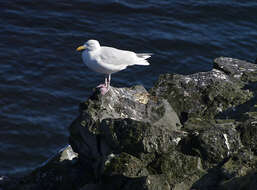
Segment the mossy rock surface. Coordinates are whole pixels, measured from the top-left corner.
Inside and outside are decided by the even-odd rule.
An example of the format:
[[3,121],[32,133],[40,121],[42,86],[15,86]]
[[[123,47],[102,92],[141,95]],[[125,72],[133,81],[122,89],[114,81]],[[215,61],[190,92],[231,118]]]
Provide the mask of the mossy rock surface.
[[241,140],[243,144],[243,145],[247,147],[257,155],[257,120],[249,120],[245,122],[239,127]]
[[224,174],[229,180],[233,178],[241,177],[253,172],[257,172],[257,156],[253,154],[253,152],[247,148],[245,147],[236,152],[238,153],[233,155],[222,165],[221,169],[222,167]]
[[101,124],[101,129],[100,131],[102,136],[105,140],[107,144],[115,150],[119,152],[126,152],[133,155],[138,156],[142,153],[153,153],[155,152],[161,154],[161,153],[169,151],[170,148],[177,145],[176,139],[184,135],[185,134],[172,130],[166,126],[154,126],[150,123],[146,123],[129,119],[105,119]]
[[[201,177],[205,172],[202,167],[202,165],[200,157],[193,156],[187,155],[184,154],[175,150],[173,150],[168,153],[164,154],[163,154],[159,157],[151,164],[148,166],[151,168],[151,172],[155,173],[156,174],[161,174],[165,176],[171,187],[174,187],[180,184],[184,184],[184,187],[187,183],[187,188],[190,188],[194,181]],[[192,177],[190,176],[195,176],[194,180],[187,180]]]
[[219,57],[214,60],[214,68],[215,68],[224,72],[228,75],[236,79],[239,79],[243,81],[250,82],[257,82],[257,65],[246,61],[232,58],[226,57]]
[[114,176],[115,175],[122,175],[128,177],[137,177],[146,176],[149,174],[146,168],[146,165],[139,159],[133,156],[126,153],[122,153],[118,155],[115,155],[113,158],[106,162],[105,163],[104,175]]
[[212,119],[217,115],[231,108],[231,109],[248,101],[254,96],[254,92],[246,88],[248,83],[257,81],[256,72],[257,72],[255,64],[247,63],[240,60],[229,58],[220,57],[220,58],[215,59],[214,69],[210,71],[197,73],[189,75],[167,74],[161,75],[155,86],[150,91],[151,94],[167,99],[179,116],[182,122],[184,122],[193,117],[196,117],[204,119]]
[[214,125],[210,127],[195,131],[185,138],[180,142],[181,148],[184,153],[192,155],[196,155],[200,157],[205,161],[212,164],[217,164],[221,162],[232,154],[236,152],[242,146],[239,135],[232,123],[226,126]]

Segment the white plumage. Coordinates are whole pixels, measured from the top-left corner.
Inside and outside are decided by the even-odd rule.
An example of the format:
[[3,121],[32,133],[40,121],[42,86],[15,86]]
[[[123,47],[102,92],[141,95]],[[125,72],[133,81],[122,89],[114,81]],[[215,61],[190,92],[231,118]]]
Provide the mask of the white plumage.
[[149,62],[145,59],[148,59],[153,54],[147,53],[137,53],[130,51],[122,50],[111,47],[101,46],[97,40],[88,40],[84,45],[77,48],[78,51],[84,50],[82,53],[82,58],[84,63],[91,69],[96,72],[102,73],[106,75],[108,75],[108,80],[106,76],[105,80],[105,84],[103,85],[98,86],[102,88],[106,87],[107,88],[106,92],[102,93],[105,94],[108,90],[110,85],[111,75],[112,74],[119,71],[123,70],[127,68],[127,66],[138,65],[149,65]]

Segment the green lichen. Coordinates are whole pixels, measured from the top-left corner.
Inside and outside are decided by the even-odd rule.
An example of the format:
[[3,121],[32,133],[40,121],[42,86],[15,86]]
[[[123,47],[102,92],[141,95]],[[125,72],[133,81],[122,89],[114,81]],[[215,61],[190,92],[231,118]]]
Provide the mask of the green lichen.
[[257,82],[257,71],[252,71],[254,72],[244,73],[243,74],[241,78],[242,81],[249,82]]
[[242,176],[247,174],[247,172],[251,169],[244,166],[244,165],[242,161],[243,160],[236,160],[233,158],[229,158],[229,160],[224,164],[222,168],[226,169],[226,171],[230,172],[230,173],[235,175],[238,176]]
[[149,166],[154,174],[161,174],[165,175],[169,184],[176,184],[182,182],[188,178],[193,174],[198,176],[198,180],[205,172],[202,168],[201,161],[199,157],[189,156],[176,151],[173,151],[166,154],[163,154],[158,158]]
[[137,149],[138,149],[141,151],[143,151],[142,142],[147,126],[145,123],[141,122],[132,122],[130,127],[122,128],[116,128],[116,132],[119,140],[123,147],[126,149],[133,151]]
[[243,125],[239,127],[240,131],[240,134],[241,140],[243,144],[244,145],[249,148],[254,152],[255,152],[257,156],[257,140],[256,142],[257,136],[257,120],[250,120],[246,122],[242,124]]
[[104,173],[106,175],[122,175],[128,177],[133,177],[146,176],[148,173],[146,169],[144,169],[144,166],[142,161],[135,157],[131,155],[124,152],[123,152],[118,155],[117,155],[109,161],[107,163],[105,166]]
[[[253,97],[253,92],[249,90],[244,90],[245,83],[237,79],[222,80],[208,75],[212,72],[206,72],[206,74],[197,74],[185,76],[177,75],[173,75],[167,74],[160,77],[158,82],[151,91],[152,94],[160,96],[168,100],[168,101],[180,117],[181,121],[183,122],[192,117],[202,118],[207,120],[215,118],[219,114],[225,112],[229,109],[245,103]],[[199,81],[203,80],[207,84],[202,86],[195,82],[195,78],[199,77]],[[205,77],[206,81],[203,79],[200,77]]]
[[220,112],[223,112],[227,110],[227,109],[244,103],[253,97],[253,93],[247,90],[242,90],[239,86],[239,85],[232,83],[233,84],[228,83],[220,84],[222,83],[218,83],[211,86],[208,89],[207,87],[204,93],[203,92],[203,97],[205,97],[206,107],[207,109],[201,114],[206,118],[214,118],[214,116]]
[[106,119],[102,121],[100,129],[104,129],[109,132],[102,131],[103,135],[107,135],[107,138],[111,138],[116,146],[117,146],[122,150],[126,152],[131,154],[136,155],[141,152],[144,152],[143,138],[145,137],[146,132],[149,128],[150,124],[143,122],[137,121],[130,119],[126,118],[128,119]]
[[248,119],[257,119],[257,112],[248,112],[244,113],[245,117]]

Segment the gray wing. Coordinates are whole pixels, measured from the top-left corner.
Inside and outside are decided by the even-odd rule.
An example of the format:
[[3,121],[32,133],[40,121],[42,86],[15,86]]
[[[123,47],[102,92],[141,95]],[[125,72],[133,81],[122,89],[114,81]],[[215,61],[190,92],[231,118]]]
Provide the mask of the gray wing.
[[120,67],[124,67],[135,64],[138,60],[136,53],[130,51],[120,50],[115,48],[102,46],[101,48],[101,52],[99,55],[100,60],[104,63],[107,64],[114,65]]

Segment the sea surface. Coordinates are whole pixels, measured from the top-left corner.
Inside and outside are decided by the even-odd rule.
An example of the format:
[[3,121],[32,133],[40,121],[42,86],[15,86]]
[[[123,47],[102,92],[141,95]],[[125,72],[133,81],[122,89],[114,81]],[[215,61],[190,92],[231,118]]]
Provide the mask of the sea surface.
[[10,0],[0,0],[0,159],[0,175],[14,175],[29,171],[43,163],[68,143],[68,127],[78,114],[78,106],[81,101],[85,101],[92,92],[93,88],[103,81],[104,77],[90,70],[82,63],[81,56],[75,49],[89,39],[97,39],[102,45],[115,47],[140,53],[149,52],[154,54],[150,60],[151,66],[133,66],[112,76],[112,86],[125,87],[140,84],[150,89],[161,73],[172,73],[187,74],[211,70],[213,59],[219,56],[227,56],[246,60],[254,62],[257,57],[257,1],[231,0],[184,0],[62,0]]

